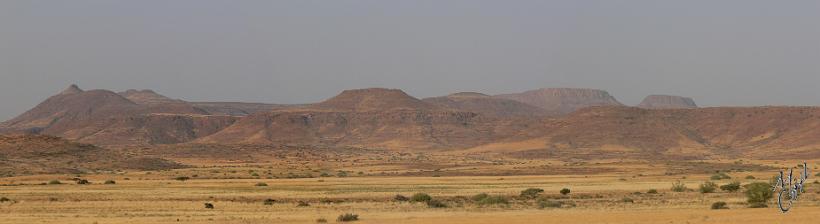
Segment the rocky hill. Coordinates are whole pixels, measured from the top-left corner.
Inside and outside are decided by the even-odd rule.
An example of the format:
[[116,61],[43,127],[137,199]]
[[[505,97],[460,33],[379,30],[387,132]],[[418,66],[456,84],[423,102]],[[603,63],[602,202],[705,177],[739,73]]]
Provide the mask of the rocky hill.
[[[128,145],[177,143],[187,141],[210,134],[227,126],[237,119],[230,116],[210,116],[206,111],[181,101],[171,101],[167,103],[150,100],[141,102],[145,104],[138,104],[116,93],[106,90],[96,90],[82,91],[76,85],[72,85],[60,93],[49,98],[32,109],[2,124],[2,128],[8,132],[43,134],[63,137],[81,142],[105,145]],[[134,92],[128,96],[143,95],[153,93],[152,91],[143,91],[138,94]],[[154,99],[158,97],[148,97]]]
[[135,156],[117,151],[110,150],[87,144],[81,144],[56,137],[36,135],[0,135],[0,175],[5,176],[51,173],[86,173],[101,170],[111,171],[116,170],[152,170],[178,168],[184,167],[177,163],[157,158]]
[[118,94],[135,103],[145,105],[165,104],[170,103],[186,103],[181,100],[172,99],[168,97],[158,94],[151,90],[137,90],[131,89],[126,91],[118,93]]
[[439,106],[460,111],[468,111],[490,116],[505,117],[532,117],[556,115],[544,109],[534,106],[509,99],[495,98],[485,94],[469,92],[462,92],[440,97],[425,98],[422,101]]
[[396,149],[411,148],[420,149],[443,148],[458,148],[485,143],[514,133],[521,128],[511,128],[517,125],[528,125],[524,122],[504,121],[482,116],[474,112],[456,111],[427,103],[412,97],[399,90],[385,89],[363,89],[359,90],[347,90],[338,95],[323,102],[297,109],[283,110],[250,115],[238,121],[233,125],[213,135],[197,140],[198,143],[295,144],[344,146],[342,145],[381,147]]
[[520,93],[508,94],[502,94],[494,97],[505,99],[509,99],[536,106],[551,112],[559,114],[567,114],[582,108],[594,106],[619,106],[623,105],[607,92],[602,90],[573,88],[545,88],[543,89],[533,90]]
[[686,97],[666,95],[650,95],[645,98],[637,107],[648,109],[675,109],[696,108],[698,107],[695,103],[693,99]]

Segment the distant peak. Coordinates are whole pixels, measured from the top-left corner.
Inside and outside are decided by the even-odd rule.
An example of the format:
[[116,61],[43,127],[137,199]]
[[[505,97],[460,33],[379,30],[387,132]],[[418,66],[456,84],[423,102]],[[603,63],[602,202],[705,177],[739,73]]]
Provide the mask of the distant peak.
[[670,95],[648,95],[637,107],[648,109],[669,109],[692,108],[697,108],[696,104],[692,98]]
[[74,94],[83,92],[83,90],[79,88],[76,84],[73,84],[61,92],[60,91],[59,95],[63,95]]
[[400,108],[415,109],[429,109],[431,106],[407,94],[403,91],[398,89],[374,88],[368,88],[366,89],[359,89],[345,90],[338,95],[315,105],[316,107],[325,108],[362,111],[379,110]]

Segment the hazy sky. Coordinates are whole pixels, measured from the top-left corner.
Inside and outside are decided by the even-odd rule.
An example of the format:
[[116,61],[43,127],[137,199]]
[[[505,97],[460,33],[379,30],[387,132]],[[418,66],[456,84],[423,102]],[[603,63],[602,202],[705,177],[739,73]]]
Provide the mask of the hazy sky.
[[317,102],[350,88],[379,87],[399,88],[417,97],[437,96],[459,91],[475,91],[493,94],[514,92],[545,87],[587,87],[607,90],[623,103],[636,104],[647,94],[672,94],[693,97],[700,105],[820,105],[820,1],[722,0],[641,1],[581,0],[551,1],[478,0],[374,1],[174,0],[70,0],[0,0],[0,121],[13,117],[75,82],[83,89],[152,89],[171,97],[189,100],[253,101],[275,103]]

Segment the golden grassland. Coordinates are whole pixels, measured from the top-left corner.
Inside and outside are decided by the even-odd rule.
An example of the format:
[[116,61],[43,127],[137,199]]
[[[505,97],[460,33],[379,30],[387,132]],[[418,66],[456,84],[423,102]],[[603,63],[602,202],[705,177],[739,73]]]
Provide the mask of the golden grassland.
[[[722,192],[703,194],[695,190],[673,193],[670,188],[677,180],[694,189],[717,171],[726,172],[733,179],[711,180],[721,185],[737,180],[744,184],[756,181],[768,181],[783,164],[796,164],[800,161],[699,161],[695,163],[619,161],[562,162],[558,161],[522,161],[491,163],[466,163],[462,166],[442,166],[438,171],[421,169],[408,163],[370,163],[366,164],[299,162],[241,164],[231,163],[176,170],[145,172],[116,172],[89,174],[79,177],[91,181],[88,185],[75,184],[71,179],[76,175],[38,175],[0,178],[0,196],[11,200],[0,203],[0,223],[316,223],[318,218],[334,224],[338,215],[345,213],[358,213],[360,220],[353,223],[747,223],[817,223],[820,216],[820,184],[808,184],[807,190],[789,214],[781,214],[770,201],[769,208],[748,208],[743,192]],[[395,194],[408,196],[422,191],[446,204],[447,208],[432,208],[421,202],[417,203],[394,201]],[[546,190],[539,199],[564,203],[560,208],[541,208],[537,199],[519,198],[520,191],[528,188],[540,188]],[[480,193],[505,197],[509,203],[483,205],[472,201],[470,197]],[[727,202],[729,209],[711,210],[711,204],[718,201]],[[530,175],[528,169],[545,169],[544,174]],[[513,175],[486,175],[490,171],[504,171]],[[818,172],[817,161],[809,161],[814,174]],[[561,188],[572,189],[569,195],[559,194]],[[206,209],[203,203],[212,203],[215,209]],[[52,180],[59,180],[63,184],[45,184]],[[184,181],[174,180],[182,176],[191,178]],[[116,184],[103,184],[107,180],[114,180]],[[274,199],[273,203],[266,205],[265,199]],[[809,183],[819,178],[811,175]],[[753,165],[766,165],[767,170]],[[655,188],[659,193],[646,193]],[[298,206],[301,201],[309,206]]]

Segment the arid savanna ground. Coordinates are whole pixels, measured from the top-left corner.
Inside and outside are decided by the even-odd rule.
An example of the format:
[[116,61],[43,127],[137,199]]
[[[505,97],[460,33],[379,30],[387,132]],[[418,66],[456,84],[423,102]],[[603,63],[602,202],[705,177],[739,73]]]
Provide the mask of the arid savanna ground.
[[[34,175],[0,178],[0,197],[9,198],[0,204],[0,222],[5,223],[298,223],[337,222],[339,214],[356,213],[360,219],[354,223],[704,223],[816,223],[820,213],[820,184],[809,184],[805,192],[789,214],[781,214],[772,200],[767,208],[748,208],[743,190],[732,192],[699,193],[698,186],[709,180],[721,185],[736,181],[745,184],[758,181],[767,182],[780,169],[801,161],[723,160],[680,161],[599,160],[573,161],[512,159],[488,155],[458,156],[428,153],[393,155],[392,154],[347,154],[343,159],[314,158],[305,154],[254,159],[262,162],[245,162],[233,159],[190,159],[183,161],[192,168],[158,171],[119,171],[77,175]],[[416,193],[425,193],[445,206],[440,208],[423,203],[396,200],[396,194],[410,197]],[[521,192],[529,188],[539,188],[545,191],[534,198],[521,197]],[[494,202],[473,201],[473,196],[482,193],[500,199]],[[684,192],[673,192],[670,187],[678,180],[690,189]],[[718,201],[726,202],[729,209],[712,210],[711,205]],[[717,173],[726,173],[731,179],[710,180]],[[808,161],[813,174],[818,172],[818,161]],[[76,184],[75,178],[88,180],[91,184]],[[572,190],[567,196],[559,193],[563,187]],[[205,208],[205,203],[213,203],[214,209]],[[810,183],[820,178],[813,175],[809,179]]]

